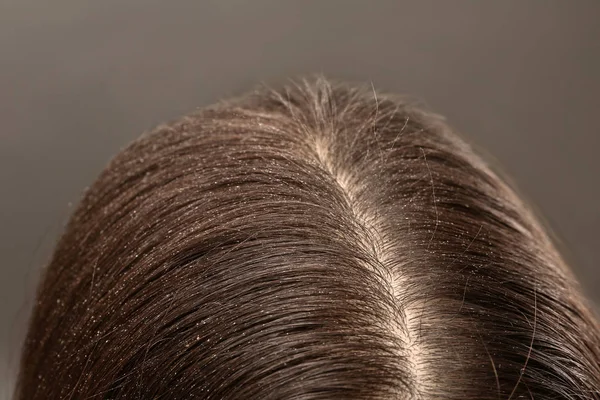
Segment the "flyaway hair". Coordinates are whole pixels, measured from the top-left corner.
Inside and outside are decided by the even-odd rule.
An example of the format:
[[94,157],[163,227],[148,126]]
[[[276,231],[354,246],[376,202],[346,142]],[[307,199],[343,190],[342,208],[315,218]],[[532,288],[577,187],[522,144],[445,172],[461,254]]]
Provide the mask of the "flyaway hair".
[[459,400],[600,399],[600,329],[571,271],[528,206],[440,117],[398,97],[318,78],[291,83],[277,90],[261,88],[245,96],[212,106],[148,132],[115,157],[86,193],[70,221],[43,276],[23,353],[15,400],[220,399],[306,400],[329,399],[454,399]]

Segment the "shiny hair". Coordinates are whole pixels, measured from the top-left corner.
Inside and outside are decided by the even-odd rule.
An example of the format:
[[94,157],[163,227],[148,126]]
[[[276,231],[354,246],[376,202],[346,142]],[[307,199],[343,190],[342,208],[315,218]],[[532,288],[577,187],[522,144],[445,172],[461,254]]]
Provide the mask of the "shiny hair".
[[116,156],[84,196],[58,244],[41,283],[23,352],[16,399],[352,399],[600,399],[600,328],[565,261],[526,203],[439,117],[402,98],[319,78],[291,83],[277,90],[262,88],[247,95],[209,107],[147,133]]

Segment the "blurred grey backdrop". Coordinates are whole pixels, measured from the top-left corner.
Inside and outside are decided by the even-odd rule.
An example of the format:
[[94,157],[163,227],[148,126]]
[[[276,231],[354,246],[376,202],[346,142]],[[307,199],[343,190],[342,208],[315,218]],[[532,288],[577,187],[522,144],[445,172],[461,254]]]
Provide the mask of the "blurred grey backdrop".
[[327,0],[301,1],[263,0],[114,0],[90,1],[68,0],[0,0],[0,258],[0,397],[9,399],[35,281],[81,191],[93,180],[112,155],[146,129],[218,99],[250,89],[258,82],[276,83],[291,76],[321,71],[332,78],[371,83],[383,90],[409,94],[426,101],[431,108],[447,116],[451,124],[495,156],[557,232],[589,296],[600,303],[600,203],[600,131],[598,127],[600,82],[600,1],[474,1]]

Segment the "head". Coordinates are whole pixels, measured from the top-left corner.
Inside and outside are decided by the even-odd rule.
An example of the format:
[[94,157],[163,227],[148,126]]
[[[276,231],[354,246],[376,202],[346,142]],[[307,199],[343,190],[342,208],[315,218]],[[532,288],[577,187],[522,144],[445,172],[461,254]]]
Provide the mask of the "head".
[[191,114],[146,134],[115,157],[82,199],[44,272],[23,353],[16,399],[393,399],[600,399],[600,327],[579,291],[576,280],[541,224],[514,191],[439,117],[400,98],[352,86],[332,84],[321,78],[292,84],[277,90],[263,89]]

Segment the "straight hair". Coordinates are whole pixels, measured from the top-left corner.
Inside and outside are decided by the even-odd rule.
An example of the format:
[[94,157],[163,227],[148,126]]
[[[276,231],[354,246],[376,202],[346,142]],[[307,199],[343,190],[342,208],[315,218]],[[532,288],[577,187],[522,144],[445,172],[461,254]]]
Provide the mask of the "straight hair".
[[320,77],[290,83],[278,89],[260,88],[249,94],[201,110],[145,134],[115,157],[86,193],[67,226],[41,281],[24,348],[15,398],[19,400],[98,399],[458,399],[462,400],[567,399],[600,399],[600,327],[569,268],[529,206],[441,118],[403,98],[352,85],[332,83]]

